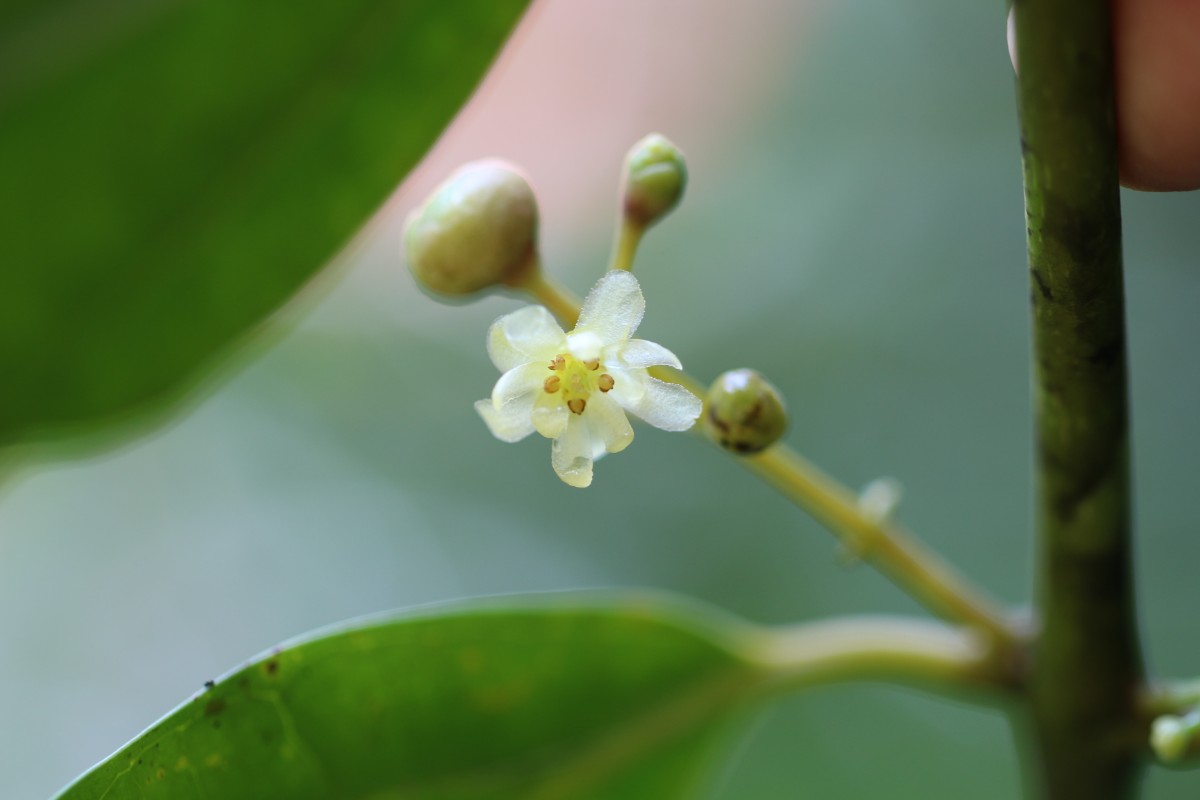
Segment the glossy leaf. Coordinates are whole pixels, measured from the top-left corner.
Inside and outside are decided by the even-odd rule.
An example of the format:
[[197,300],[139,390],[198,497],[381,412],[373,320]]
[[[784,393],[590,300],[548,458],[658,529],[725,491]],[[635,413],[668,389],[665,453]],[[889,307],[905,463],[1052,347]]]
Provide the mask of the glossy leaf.
[[474,87],[527,0],[366,0],[267,2],[181,0],[167,3],[20,1],[0,8],[0,238],[4,246],[0,270],[0,446],[77,431],[176,396],[219,354],[282,304],[345,242],[423,154]]
[[647,596],[615,601],[582,601],[576,596],[552,596],[536,603],[476,603],[348,627],[269,653],[203,691],[62,793],[61,800],[325,798],[542,798],[691,798],[713,773],[712,740],[731,710],[747,700],[760,675],[734,655],[740,627],[700,610]]

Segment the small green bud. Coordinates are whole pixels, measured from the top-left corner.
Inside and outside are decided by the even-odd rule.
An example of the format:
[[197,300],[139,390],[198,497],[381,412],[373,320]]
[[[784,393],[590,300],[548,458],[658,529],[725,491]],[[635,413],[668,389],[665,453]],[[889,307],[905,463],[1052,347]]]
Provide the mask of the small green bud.
[[1168,764],[1180,761],[1185,755],[1200,731],[1200,712],[1192,711],[1184,716],[1164,715],[1154,719],[1151,728],[1151,747],[1161,761]]
[[884,477],[873,480],[861,490],[858,499],[859,510],[868,518],[878,523],[886,522],[891,518],[901,499],[902,493],[902,488],[899,482],[893,478]]
[[623,204],[626,217],[642,227],[648,227],[667,214],[678,202],[682,196],[687,182],[687,171],[684,156],[674,144],[660,134],[650,134],[636,143],[627,155]]
[[756,453],[775,443],[783,434],[787,426],[787,415],[781,395],[762,375],[751,369],[738,369],[723,373],[711,386],[706,397],[703,423],[706,433],[724,448],[743,454]]
[[538,214],[535,196],[525,176],[512,165],[498,159],[488,159],[464,164],[435,190],[427,200],[410,214],[405,223],[404,241],[409,269],[423,287],[442,295],[465,295],[496,285],[517,283],[536,266],[536,249]]

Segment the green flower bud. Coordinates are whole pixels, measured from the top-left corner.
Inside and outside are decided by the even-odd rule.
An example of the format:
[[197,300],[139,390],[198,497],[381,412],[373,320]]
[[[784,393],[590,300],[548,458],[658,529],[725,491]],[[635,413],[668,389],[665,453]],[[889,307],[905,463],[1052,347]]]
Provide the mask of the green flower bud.
[[629,221],[646,228],[665,215],[679,202],[687,182],[687,170],[683,155],[674,144],[660,134],[650,134],[635,144],[626,157],[626,167],[624,193],[624,212]]
[[1152,748],[1161,761],[1168,764],[1180,761],[1185,756],[1200,732],[1200,712],[1194,710],[1184,716],[1164,715],[1157,718],[1152,723],[1150,740]]
[[498,159],[488,159],[469,163],[461,167],[436,189],[430,197],[410,214],[405,223],[404,241],[409,269],[424,288],[443,295],[465,295],[499,284],[514,285],[535,268],[538,213],[535,196],[525,176],[512,165]]
[[751,369],[738,369],[723,373],[713,384],[707,393],[702,421],[707,434],[724,448],[743,454],[756,453],[775,443],[783,434],[787,426],[787,415],[781,395],[762,375]]

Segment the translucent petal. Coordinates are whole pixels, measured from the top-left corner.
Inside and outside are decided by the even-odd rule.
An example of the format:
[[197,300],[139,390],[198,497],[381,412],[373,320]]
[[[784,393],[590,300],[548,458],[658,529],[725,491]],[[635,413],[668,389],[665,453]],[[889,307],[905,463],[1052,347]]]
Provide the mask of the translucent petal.
[[589,425],[593,442],[593,453],[598,448],[601,452],[616,453],[626,448],[634,439],[634,432],[623,410],[616,401],[604,394],[594,392],[588,400],[584,415]]
[[606,363],[605,370],[614,379],[614,387],[607,395],[627,410],[631,410],[637,407],[645,393],[645,385],[650,378],[644,369],[635,370],[618,368]]
[[501,317],[494,322],[488,332],[487,343],[488,355],[499,370],[506,372],[522,364],[534,361],[549,360],[565,349],[565,334],[549,312],[543,306],[527,306],[519,310]]
[[589,425],[582,415],[571,414],[563,435],[555,439],[552,445],[552,466],[560,478],[569,485],[579,488],[587,487],[592,482],[593,458],[593,447]]
[[600,358],[606,349],[598,335],[591,331],[576,331],[567,336],[567,350],[576,358],[584,361]]
[[590,291],[583,304],[576,332],[592,332],[604,343],[609,344],[627,339],[631,336],[641,322],[645,309],[645,301],[636,278],[629,272],[618,270],[608,272]]
[[544,380],[552,374],[548,368],[548,360],[522,364],[505,372],[496,383],[492,393],[492,399],[497,409],[519,399],[523,401],[527,399],[526,410],[530,412],[537,393],[544,394]]
[[690,429],[701,412],[702,404],[700,399],[681,386],[647,377],[644,383],[644,392],[638,402],[624,407],[651,425],[667,431],[684,431]]
[[676,355],[662,346],[650,341],[638,339],[631,339],[616,348],[616,357],[624,366],[632,368],[642,368],[661,365],[682,369],[682,365]]
[[516,404],[510,404],[498,410],[490,399],[484,399],[475,402],[475,408],[496,438],[506,442],[518,442],[533,432],[534,426],[528,409],[522,409]]
[[551,395],[543,392],[541,396],[535,400],[532,410],[532,422],[534,427],[542,436],[553,439],[557,438],[562,435],[566,428],[570,414],[560,394]]

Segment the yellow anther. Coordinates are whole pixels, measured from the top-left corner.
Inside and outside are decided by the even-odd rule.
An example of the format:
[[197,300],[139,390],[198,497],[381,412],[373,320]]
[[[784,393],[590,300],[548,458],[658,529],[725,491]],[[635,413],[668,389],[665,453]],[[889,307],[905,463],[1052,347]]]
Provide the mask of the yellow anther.
[[565,367],[565,359],[563,355],[558,355],[550,362],[549,367],[550,370],[563,370]]
[[586,406],[586,400],[579,398],[575,398],[567,402],[568,409],[573,413],[580,416],[583,413]]
[[582,362],[583,364],[588,370],[593,371],[597,370],[599,367],[599,363],[598,359],[593,359]]
[[553,394],[559,390],[561,381],[560,377],[556,375],[552,375],[546,379],[543,385],[545,392]]
[[597,383],[598,388],[602,392],[608,392],[614,387],[615,381],[610,374],[604,373],[599,376]]

